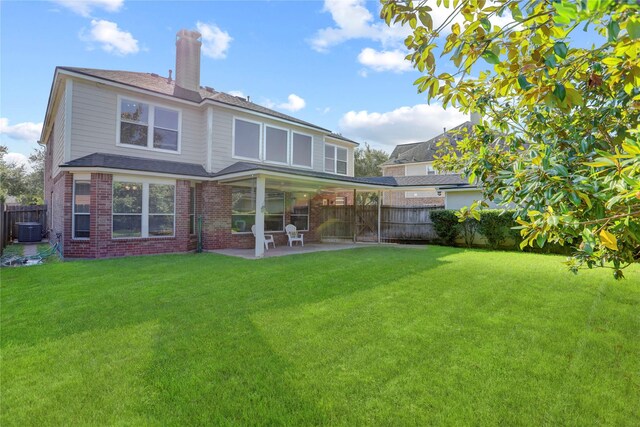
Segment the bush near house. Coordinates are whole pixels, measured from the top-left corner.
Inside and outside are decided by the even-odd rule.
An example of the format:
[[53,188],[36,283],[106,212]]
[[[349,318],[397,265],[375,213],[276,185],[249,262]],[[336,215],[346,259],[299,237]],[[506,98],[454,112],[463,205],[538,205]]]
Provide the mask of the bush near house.
[[[439,237],[439,243],[449,246],[457,246],[457,240],[463,237],[466,247],[479,246],[487,246],[492,249],[510,249],[519,250],[519,245],[522,240],[519,229],[512,228],[519,226],[514,219],[515,210],[485,209],[480,211],[480,220],[470,217],[461,222],[456,215],[456,210],[443,209],[432,212],[431,217],[435,230]],[[569,254],[570,248],[556,244],[548,244],[541,248],[527,246],[523,250],[527,252],[565,254]]]
[[442,209],[444,210],[435,210],[431,212],[431,218],[433,222],[435,230],[442,244],[450,246],[455,246],[455,241],[459,236],[461,231],[460,228],[460,224],[454,210]]

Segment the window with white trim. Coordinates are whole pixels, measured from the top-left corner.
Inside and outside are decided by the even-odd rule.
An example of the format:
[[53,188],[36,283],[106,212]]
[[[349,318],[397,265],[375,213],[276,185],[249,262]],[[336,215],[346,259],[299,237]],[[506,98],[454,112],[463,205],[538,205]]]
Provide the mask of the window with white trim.
[[91,199],[90,192],[90,181],[74,181],[73,198],[73,239],[88,239],[90,236],[90,203]]
[[120,98],[119,107],[119,144],[158,150],[178,152],[180,136],[180,112],[177,110],[124,98]]
[[238,157],[256,160],[260,160],[260,144],[261,140],[260,136],[261,130],[261,124],[239,119],[234,119],[234,137],[233,156]]
[[175,228],[175,184],[127,181],[114,181],[113,186],[112,209],[112,238],[162,237],[173,236]]
[[293,132],[292,137],[292,154],[291,165],[297,166],[312,167],[312,136]]
[[346,148],[341,147],[329,144],[325,144],[325,171],[328,172],[345,175],[347,174],[348,152]]
[[288,150],[289,152],[288,143],[289,139],[288,130],[265,125],[265,155],[264,157],[266,161],[284,164],[288,164]]

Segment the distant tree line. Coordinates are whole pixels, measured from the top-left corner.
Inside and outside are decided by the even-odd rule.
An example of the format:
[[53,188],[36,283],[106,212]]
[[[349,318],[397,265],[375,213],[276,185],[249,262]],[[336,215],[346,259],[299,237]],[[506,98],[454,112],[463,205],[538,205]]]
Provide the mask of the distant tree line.
[[23,205],[40,204],[44,204],[44,165],[45,151],[42,149],[35,149],[33,153],[28,157],[31,164],[32,170],[28,171],[26,165],[21,165],[15,162],[8,161],[4,158],[8,153],[8,148],[5,146],[0,146],[0,201],[5,202],[8,196],[16,197],[18,203]]

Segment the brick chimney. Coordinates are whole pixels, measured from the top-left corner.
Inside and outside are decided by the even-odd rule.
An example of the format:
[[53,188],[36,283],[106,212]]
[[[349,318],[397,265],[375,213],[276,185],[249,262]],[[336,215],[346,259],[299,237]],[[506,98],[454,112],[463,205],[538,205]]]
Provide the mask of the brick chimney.
[[199,39],[201,36],[200,32],[183,29],[177,32],[176,47],[176,57],[175,80],[176,85],[188,90],[198,91],[200,87],[200,52],[202,43]]

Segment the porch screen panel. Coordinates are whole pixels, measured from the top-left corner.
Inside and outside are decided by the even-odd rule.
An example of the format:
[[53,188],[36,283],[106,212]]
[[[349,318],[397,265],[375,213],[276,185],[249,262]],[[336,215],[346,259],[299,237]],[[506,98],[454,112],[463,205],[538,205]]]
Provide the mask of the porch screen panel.
[[296,133],[293,133],[292,142],[292,165],[312,167],[312,138],[309,136]]
[[236,156],[254,159],[260,159],[260,125],[258,124],[237,119],[235,120],[234,137],[234,155]]
[[291,197],[291,205],[290,220],[291,224],[295,225],[298,230],[302,230],[304,231],[309,229],[309,199],[307,194],[301,193],[292,193],[290,197]]
[[273,191],[266,190],[266,195],[265,206],[266,210],[265,215],[265,231],[283,231],[284,229],[285,196],[283,192]]
[[275,162],[286,164],[288,160],[288,132],[285,130],[267,126],[265,132],[265,160]]
[[232,231],[237,232],[250,232],[252,227],[255,223],[255,191],[253,188],[233,187],[232,190]]
[[143,192],[143,184],[134,182],[113,182],[113,215],[112,234],[114,238],[129,237],[140,237],[142,232],[142,214]]

